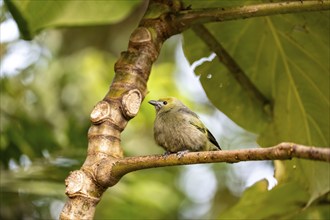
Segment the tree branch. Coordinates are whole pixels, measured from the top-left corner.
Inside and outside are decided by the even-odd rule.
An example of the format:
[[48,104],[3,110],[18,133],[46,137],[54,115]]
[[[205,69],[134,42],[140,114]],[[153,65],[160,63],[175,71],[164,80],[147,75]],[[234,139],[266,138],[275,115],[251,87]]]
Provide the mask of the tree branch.
[[177,17],[176,23],[180,24],[184,30],[194,25],[198,24],[202,24],[212,22],[226,21],[230,20],[243,19],[255,17],[266,16],[281,14],[293,13],[306,12],[326,10],[330,9],[330,0],[323,0],[305,1],[292,1],[272,3],[259,4],[255,5],[242,6],[229,8],[213,8],[197,9],[180,11]]
[[[201,152],[195,152],[187,153],[182,155],[178,154],[171,154],[167,156],[161,155],[157,155],[134,157],[128,157],[114,161],[106,159],[99,164],[99,172],[102,173],[102,184],[113,186],[119,181],[121,177],[130,172],[144,169],[160,167],[182,165],[206,163],[216,163],[220,162],[235,163],[245,161],[268,160],[289,160],[293,158],[299,158],[319,161],[330,162],[330,149],[328,148],[313,147],[301,145],[293,143],[282,143],[273,147],[265,148],[246,149],[236,150],[209,151]],[[109,165],[112,168],[109,170]]]

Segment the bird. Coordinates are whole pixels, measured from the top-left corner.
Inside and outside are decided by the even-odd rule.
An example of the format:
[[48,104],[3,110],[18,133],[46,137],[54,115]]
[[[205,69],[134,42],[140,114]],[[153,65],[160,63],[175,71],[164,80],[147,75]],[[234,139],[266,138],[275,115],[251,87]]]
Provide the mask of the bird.
[[158,145],[165,149],[165,154],[184,152],[211,151],[221,150],[220,146],[213,135],[206,127],[196,114],[186,106],[178,99],[174,97],[167,97],[156,100],[150,100],[148,103],[154,106],[156,111],[156,117],[154,123],[154,139]]

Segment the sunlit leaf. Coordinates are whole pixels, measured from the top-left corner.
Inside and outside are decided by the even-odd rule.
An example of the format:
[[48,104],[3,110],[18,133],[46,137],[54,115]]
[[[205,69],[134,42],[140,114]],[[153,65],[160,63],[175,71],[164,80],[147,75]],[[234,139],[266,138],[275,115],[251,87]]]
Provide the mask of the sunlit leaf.
[[[216,58],[211,63],[207,62],[195,70],[197,74],[201,75],[201,81],[210,99],[217,107],[245,129],[263,134],[260,137],[260,144],[266,146],[273,145],[281,141],[291,141],[310,145],[325,146],[329,145],[329,57],[329,37],[326,31],[329,27],[328,12],[316,13],[298,15],[285,15],[229,22],[209,25],[209,29],[224,46],[238,63],[253,83],[273,105],[273,115],[269,119],[263,114],[264,109],[253,104],[242,87],[237,83],[233,77]],[[190,62],[210,55],[211,51],[207,49],[206,45],[189,31],[185,35],[185,53]]]
[[41,30],[50,27],[58,27],[79,26],[113,24],[123,19],[141,2],[140,0],[122,1],[108,1],[104,0],[98,1],[43,1],[27,0],[23,1],[19,0],[5,0],[8,7],[19,26],[20,31],[25,39],[30,39]]

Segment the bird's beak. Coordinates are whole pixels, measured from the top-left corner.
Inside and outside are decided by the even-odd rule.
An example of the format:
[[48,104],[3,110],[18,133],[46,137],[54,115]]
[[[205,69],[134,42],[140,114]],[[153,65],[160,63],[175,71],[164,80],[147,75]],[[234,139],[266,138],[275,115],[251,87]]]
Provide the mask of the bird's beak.
[[161,106],[161,102],[153,100],[150,100],[148,103],[154,106],[157,112],[161,107],[162,105]]

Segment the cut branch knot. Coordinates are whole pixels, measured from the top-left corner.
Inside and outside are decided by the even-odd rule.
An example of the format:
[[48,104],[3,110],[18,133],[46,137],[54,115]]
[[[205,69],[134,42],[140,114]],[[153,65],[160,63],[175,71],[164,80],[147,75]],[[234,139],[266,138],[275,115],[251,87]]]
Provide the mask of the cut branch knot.
[[90,116],[90,118],[93,124],[97,124],[101,123],[109,116],[110,112],[110,106],[108,102],[104,101],[101,101],[97,103],[97,104],[94,108]]
[[123,95],[122,102],[123,114],[124,114],[126,118],[130,119],[134,117],[138,113],[142,100],[142,96],[139,90],[135,89],[131,90],[130,90],[125,94]]
[[130,42],[133,44],[140,44],[145,42],[149,42],[151,40],[151,36],[150,32],[147,28],[143,27],[138,27],[138,28],[134,30],[130,37]]
[[81,190],[84,182],[85,177],[85,173],[79,170],[77,170],[69,173],[71,174],[65,179],[66,191],[65,193],[70,197],[72,197]]
[[67,177],[65,181],[66,187],[66,192],[67,196],[71,198],[76,197],[78,196],[88,198],[89,200],[93,200],[96,204],[100,199],[100,193],[98,193],[99,189],[98,188],[100,187],[93,183],[95,182],[87,173],[82,171],[83,170],[77,170],[72,172],[71,172],[69,176]]

